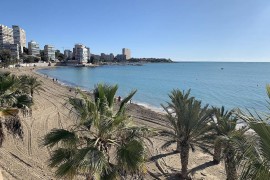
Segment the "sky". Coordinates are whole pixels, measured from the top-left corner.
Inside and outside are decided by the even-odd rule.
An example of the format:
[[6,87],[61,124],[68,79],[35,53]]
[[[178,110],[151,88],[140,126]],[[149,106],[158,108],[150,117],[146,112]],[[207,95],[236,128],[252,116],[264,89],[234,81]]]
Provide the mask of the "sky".
[[61,51],[64,49],[72,49],[75,43],[82,43],[90,48],[92,54],[109,53],[120,54],[122,48],[130,48],[133,57],[145,57],[170,58],[175,61],[266,61],[270,62],[270,0],[94,0],[45,0],[41,1],[33,0],[0,0],[0,24],[10,26],[15,25],[19,25],[26,31],[27,41],[34,40],[38,42],[41,48],[46,44],[51,44]]

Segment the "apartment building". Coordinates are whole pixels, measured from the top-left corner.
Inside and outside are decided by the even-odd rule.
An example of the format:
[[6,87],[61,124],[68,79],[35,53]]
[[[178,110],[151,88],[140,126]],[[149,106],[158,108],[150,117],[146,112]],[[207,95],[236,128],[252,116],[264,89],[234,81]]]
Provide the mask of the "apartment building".
[[19,59],[19,55],[20,51],[19,50],[19,46],[18,44],[14,44],[13,31],[13,29],[6,26],[0,24],[0,50],[2,49],[9,50],[11,52],[11,56],[16,59]]
[[12,27],[13,31],[13,34],[14,44],[19,44],[20,52],[21,53],[23,53],[23,48],[26,47],[26,34],[25,30],[21,28],[17,25],[13,25]]
[[64,56],[65,60],[72,60],[73,56],[73,52],[70,50],[66,49],[65,51],[64,49]]
[[36,42],[32,40],[29,42],[28,43],[28,47],[29,55],[33,55],[37,56],[40,55],[40,51],[39,44]]
[[73,55],[78,62],[78,63],[82,64],[83,63],[87,63],[90,58],[91,54],[90,53],[90,48],[85,46],[82,44],[75,44],[75,47],[73,49]]
[[106,61],[113,61],[114,60],[114,56],[113,53],[108,54],[102,53],[101,54],[100,59]]
[[6,45],[13,44],[14,44],[13,33],[13,29],[6,26],[0,24],[0,49],[2,49],[6,47]]
[[130,49],[126,48],[123,48],[122,51],[122,53],[124,60],[127,60],[131,58],[131,53]]
[[55,61],[56,60],[55,57],[55,49],[53,45],[45,45],[44,48],[44,55],[46,60],[49,61]]

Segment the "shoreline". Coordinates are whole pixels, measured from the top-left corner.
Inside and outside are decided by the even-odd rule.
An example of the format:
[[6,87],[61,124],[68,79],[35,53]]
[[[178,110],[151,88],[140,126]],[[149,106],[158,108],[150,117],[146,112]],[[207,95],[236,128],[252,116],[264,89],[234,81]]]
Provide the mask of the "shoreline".
[[[164,110],[160,107],[160,108],[153,105],[149,104],[145,102],[139,102],[135,100],[131,103],[140,106],[144,108],[155,112],[160,114],[164,115],[166,114]],[[90,90],[83,87],[79,86],[72,85],[72,84],[68,82],[64,82],[58,79],[57,83],[62,86],[67,87],[73,89],[79,88],[83,91],[92,94],[92,92]],[[53,79],[53,77],[47,75],[42,73],[38,72],[38,70],[43,69],[48,69],[60,67],[65,67],[65,66],[49,66],[47,67],[34,67],[36,68],[32,71],[36,74],[44,78],[47,78],[44,76],[48,76],[49,79]],[[73,67],[74,66],[69,66],[71,67]],[[96,67],[98,67],[97,65]],[[25,68],[24,66],[23,68]]]
[[[48,159],[50,158],[51,150],[40,146],[39,142],[42,137],[53,129],[57,128],[66,129],[70,128],[74,123],[74,118],[70,114],[70,110],[67,104],[68,97],[77,95],[75,91],[69,91],[70,87],[53,81],[42,74],[35,72],[38,68],[27,67],[25,68],[17,68],[5,69],[18,76],[23,75],[28,75],[36,77],[43,82],[43,86],[44,90],[34,94],[34,104],[31,108],[33,111],[32,115],[26,117],[19,114],[22,123],[24,134],[23,140],[17,138],[6,133],[6,140],[1,148],[0,155],[0,169],[4,179],[49,179],[56,180],[54,173],[54,169],[50,169],[47,165]],[[167,140],[159,136],[151,138],[151,143],[147,143],[147,148],[149,152],[146,165],[148,173],[145,175],[145,179],[160,179],[165,180],[170,175],[174,176],[178,172],[180,172],[180,158],[179,154],[172,153],[177,148],[175,144],[165,149],[160,148]],[[127,104],[126,109],[127,115],[132,118],[134,125],[147,127],[157,131],[168,128],[168,124],[165,120],[165,115],[161,114],[137,104]],[[225,174],[224,163],[218,165],[212,166],[197,170],[191,174],[192,179],[197,180],[207,177],[209,180],[220,179],[225,179]],[[190,170],[194,169],[212,160],[212,156],[199,149],[194,153],[190,153],[190,162],[188,166]],[[159,156],[163,154],[167,156]]]

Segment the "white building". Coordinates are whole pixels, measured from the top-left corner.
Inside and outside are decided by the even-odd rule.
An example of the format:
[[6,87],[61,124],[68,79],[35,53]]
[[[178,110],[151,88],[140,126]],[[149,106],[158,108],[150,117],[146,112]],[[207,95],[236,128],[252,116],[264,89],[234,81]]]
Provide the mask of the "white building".
[[14,44],[13,31],[13,29],[6,26],[0,24],[0,50],[2,49],[9,50],[11,52],[11,56],[16,59],[19,59],[19,55],[20,51],[19,50],[19,46],[18,44]]
[[45,59],[48,61],[52,61],[50,60],[55,61],[55,51],[54,46],[50,45],[45,45],[44,47],[44,51]]
[[130,49],[126,48],[123,48],[122,50],[122,54],[124,58],[124,60],[127,60],[131,58],[131,53]]
[[82,44],[75,44],[75,47],[73,49],[73,55],[78,62],[78,63],[82,64],[83,63],[87,63],[90,58],[91,54],[90,53],[90,48],[87,47]]
[[5,45],[6,48],[6,45],[13,44],[14,44],[13,33],[13,29],[6,26],[0,24],[0,49],[3,49]]
[[12,27],[13,31],[14,44],[19,44],[20,49],[20,53],[23,53],[23,48],[26,47],[26,34],[25,30],[24,30],[18,26],[17,25],[13,25]]
[[29,55],[36,55],[34,56],[40,55],[40,51],[39,44],[36,42],[32,40],[29,42],[28,43],[28,47]]
[[73,52],[70,50],[66,49],[65,51],[64,49],[64,56],[65,60],[72,60],[73,56]]

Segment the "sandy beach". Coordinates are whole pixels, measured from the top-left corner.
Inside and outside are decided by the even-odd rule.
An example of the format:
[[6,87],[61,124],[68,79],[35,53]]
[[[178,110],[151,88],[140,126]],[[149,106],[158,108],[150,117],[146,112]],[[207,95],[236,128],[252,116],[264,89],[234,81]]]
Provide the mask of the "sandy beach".
[[[47,161],[50,155],[50,150],[39,145],[39,140],[48,132],[54,128],[65,128],[73,123],[69,116],[69,109],[66,108],[67,97],[76,95],[74,91],[69,92],[70,88],[53,81],[51,79],[37,73],[31,68],[24,67],[19,69],[10,69],[11,72],[17,75],[24,75],[22,74],[32,75],[38,77],[43,83],[44,92],[42,91],[38,94],[34,93],[34,102],[32,116],[24,117],[20,115],[23,125],[24,134],[23,141],[7,134],[3,146],[0,150],[0,168],[2,173],[3,179],[20,179],[25,180],[48,179],[55,179],[53,169],[47,168]],[[180,171],[180,155],[174,153],[175,146],[167,149],[160,149],[161,146],[166,140],[160,137],[156,137],[152,138],[153,144],[149,146],[150,150],[149,159],[147,165],[149,173],[146,175],[146,179],[177,179],[174,175]],[[194,152],[190,152],[189,169],[191,172],[192,179],[207,179],[211,180],[226,179],[224,163],[217,165],[212,165],[212,156],[198,149]],[[128,112],[139,125],[146,125],[153,128],[158,129],[166,128],[166,123],[162,120],[166,117],[160,113],[155,112],[150,109],[134,104],[128,104]]]

